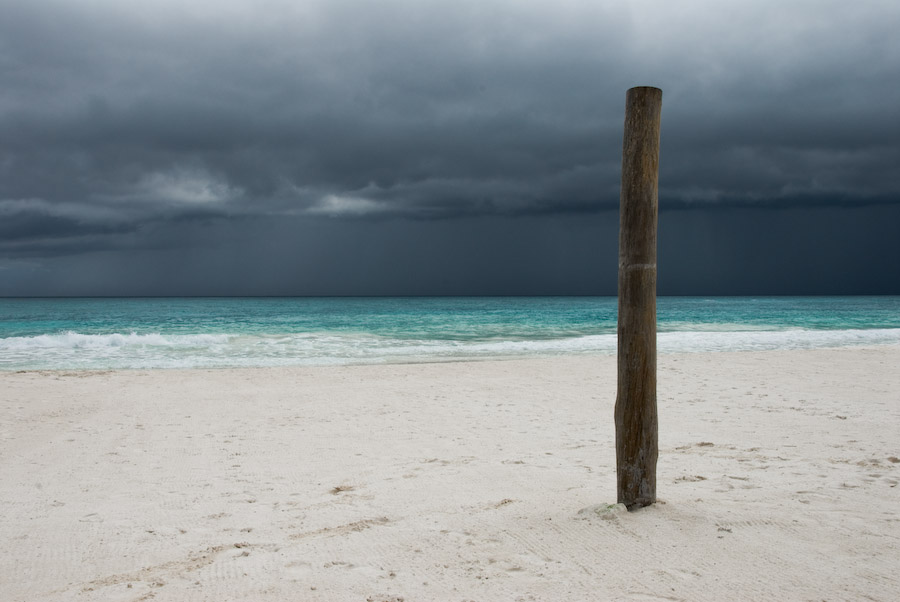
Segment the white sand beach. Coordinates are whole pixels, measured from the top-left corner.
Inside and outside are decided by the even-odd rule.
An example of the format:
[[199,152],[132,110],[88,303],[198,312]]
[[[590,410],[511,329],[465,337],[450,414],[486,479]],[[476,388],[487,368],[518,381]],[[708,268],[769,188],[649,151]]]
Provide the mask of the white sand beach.
[[660,452],[657,505],[636,512],[599,514],[585,508],[615,503],[614,403],[615,357],[605,356],[430,364],[221,370],[0,373],[0,600],[309,601],[851,600],[899,600],[900,591],[900,347],[671,355],[659,356]]

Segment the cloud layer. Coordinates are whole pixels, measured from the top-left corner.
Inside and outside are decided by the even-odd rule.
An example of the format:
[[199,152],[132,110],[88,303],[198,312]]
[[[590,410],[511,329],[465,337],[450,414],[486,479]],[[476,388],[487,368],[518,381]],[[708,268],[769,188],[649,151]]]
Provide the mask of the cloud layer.
[[852,207],[900,203],[900,40],[892,29],[900,20],[900,4],[887,1],[632,2],[495,0],[350,2],[346,1],[182,2],[154,0],[137,4],[106,0],[0,1],[0,257],[13,260],[104,250],[192,246],[197,235],[177,240],[163,234],[184,229],[178,224],[258,224],[265,220],[332,221],[436,220],[596,214],[617,209],[624,93],[632,85],[659,85],[664,91],[660,200],[663,210],[738,207]]

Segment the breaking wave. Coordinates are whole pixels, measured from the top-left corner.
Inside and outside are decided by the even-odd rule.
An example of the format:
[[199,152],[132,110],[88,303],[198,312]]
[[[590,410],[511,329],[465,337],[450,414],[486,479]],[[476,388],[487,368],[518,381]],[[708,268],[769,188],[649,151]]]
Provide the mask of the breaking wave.
[[[616,349],[616,334],[601,334],[552,338],[484,339],[464,340],[395,338],[364,333],[295,333],[275,335],[241,334],[185,334],[131,333],[89,334],[68,331],[56,334],[0,338],[0,369],[120,369],[199,368],[254,366],[400,363],[584,354],[614,354]],[[788,330],[690,331],[659,332],[658,347],[660,353],[746,351],[900,344],[900,329],[820,330],[792,329]]]

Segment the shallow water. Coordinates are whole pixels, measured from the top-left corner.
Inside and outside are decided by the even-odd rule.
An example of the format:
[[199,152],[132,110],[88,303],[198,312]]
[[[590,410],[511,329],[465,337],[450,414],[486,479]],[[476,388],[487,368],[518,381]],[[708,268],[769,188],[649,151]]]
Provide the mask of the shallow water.
[[[613,297],[498,297],[476,298],[436,297],[432,298],[150,298],[0,299],[0,369],[165,368],[407,362],[615,352],[617,300]],[[730,351],[900,344],[900,297],[661,297],[658,302],[659,352]]]

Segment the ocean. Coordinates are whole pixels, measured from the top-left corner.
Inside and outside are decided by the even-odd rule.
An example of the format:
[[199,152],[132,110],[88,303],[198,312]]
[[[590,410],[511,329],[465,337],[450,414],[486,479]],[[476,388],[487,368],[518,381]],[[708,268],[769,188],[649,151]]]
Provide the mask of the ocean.
[[[396,363],[615,353],[617,308],[616,297],[423,297],[376,298],[0,298],[0,370],[217,368],[221,367]],[[871,297],[662,297],[658,299],[658,348],[660,353],[763,350],[900,344],[900,296]]]

